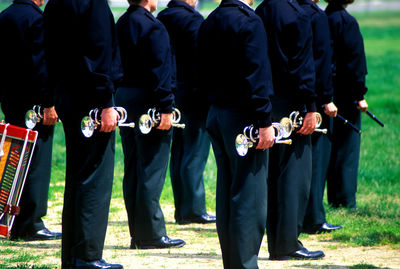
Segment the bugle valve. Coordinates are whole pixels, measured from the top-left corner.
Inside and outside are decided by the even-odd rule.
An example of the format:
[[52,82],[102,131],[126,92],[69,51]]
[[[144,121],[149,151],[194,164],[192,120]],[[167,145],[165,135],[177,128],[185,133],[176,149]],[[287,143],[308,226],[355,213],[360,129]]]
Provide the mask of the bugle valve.
[[[291,121],[293,126],[293,130],[299,129],[301,128],[303,124],[304,118],[300,113],[299,111],[293,111],[289,116],[290,121]],[[320,129],[319,127],[321,126],[322,122],[322,117],[320,113],[316,112],[315,111],[316,119],[316,127],[314,130],[314,132],[319,132],[325,134],[327,134],[327,129]]]
[[[250,148],[251,148],[257,144],[259,139],[259,130],[252,125],[244,127],[242,134],[237,134],[235,141],[235,147],[237,152],[239,156],[245,156]],[[271,125],[273,126],[275,133],[275,139],[274,143],[281,144],[291,144],[293,140],[289,139],[282,139],[287,138],[285,128],[282,124],[275,122]]]
[[[92,136],[95,130],[100,126],[101,126],[101,109],[96,108],[91,110],[90,111],[88,115],[88,116],[83,117],[83,118],[81,122],[81,130],[83,135],[88,138]],[[134,122],[126,123],[127,117],[127,112],[125,108],[121,107],[114,107],[114,109],[118,112],[119,116],[119,118],[117,122],[117,126],[122,127],[128,127],[132,128],[136,127]]]
[[[140,131],[144,134],[147,134],[151,131],[153,127],[157,127],[161,122],[161,113],[155,108],[150,108],[147,113],[148,114],[143,114],[139,119],[139,127]],[[185,128],[185,124],[179,123],[181,119],[181,113],[177,108],[173,108],[172,115],[172,127],[181,128]]]

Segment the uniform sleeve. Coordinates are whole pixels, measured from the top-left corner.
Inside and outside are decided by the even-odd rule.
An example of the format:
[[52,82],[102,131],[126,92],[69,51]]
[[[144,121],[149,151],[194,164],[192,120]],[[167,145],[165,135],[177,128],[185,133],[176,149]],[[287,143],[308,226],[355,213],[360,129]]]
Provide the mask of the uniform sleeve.
[[90,83],[94,86],[95,94],[94,92],[93,97],[100,107],[108,107],[113,106],[113,100],[112,98],[114,90],[110,69],[113,64],[113,57],[114,49],[113,47],[114,23],[110,18],[111,12],[107,3],[105,0],[91,0],[91,4],[87,12],[87,21],[85,49],[85,62],[90,79]]
[[30,43],[28,47],[31,48],[32,64],[33,64],[32,69],[33,74],[32,75],[35,87],[38,91],[38,99],[41,105],[46,108],[54,105],[53,91],[48,86],[47,81],[48,77],[45,59],[44,44],[44,31],[43,16],[39,16],[33,21],[29,30],[29,34],[28,41]]
[[331,69],[332,55],[332,51],[329,27],[328,19],[326,15],[318,13],[313,17],[312,23],[313,31],[313,50],[316,75],[315,88],[317,96],[317,101],[318,105],[323,105],[328,103],[332,101],[333,92],[332,77]]
[[365,77],[367,73],[366,59],[365,55],[363,39],[357,21],[354,19],[344,25],[343,32],[343,44],[344,52],[346,55],[345,60],[346,58],[344,74],[348,77],[349,87],[354,91],[352,97],[358,100],[364,100],[364,95],[367,91],[367,88],[365,84]]
[[151,53],[148,60],[148,67],[151,71],[150,82],[149,80],[150,86],[154,93],[153,97],[155,102],[162,113],[168,113],[172,112],[172,105],[174,100],[174,96],[171,89],[171,84],[172,60],[169,36],[166,29],[161,23],[158,23],[151,31],[146,42],[145,46],[151,48]]
[[244,67],[245,80],[251,94],[250,100],[254,115],[257,126],[261,128],[271,126],[270,112],[272,107],[270,101],[273,91],[270,64],[268,56],[267,41],[267,37],[261,19],[257,17],[251,17],[249,23],[243,24],[241,32],[243,40]]
[[284,53],[288,59],[287,71],[289,75],[289,78],[297,88],[295,96],[299,103],[305,104],[308,112],[316,112],[315,77],[315,72],[312,48],[312,34],[311,21],[303,16],[298,16],[297,19],[292,21],[285,26],[282,33],[282,37],[280,41],[282,45],[281,47],[284,51]]

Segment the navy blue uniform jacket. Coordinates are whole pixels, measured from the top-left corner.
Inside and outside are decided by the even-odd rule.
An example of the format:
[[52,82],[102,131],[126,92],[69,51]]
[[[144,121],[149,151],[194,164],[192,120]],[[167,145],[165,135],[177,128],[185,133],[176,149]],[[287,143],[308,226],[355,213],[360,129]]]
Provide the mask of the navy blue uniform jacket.
[[12,5],[3,11],[0,15],[0,34],[1,38],[0,47],[0,92],[2,96],[2,106],[5,113],[10,117],[15,117],[14,113],[25,115],[26,108],[31,109],[33,105],[38,104],[48,107],[53,106],[53,98],[51,93],[46,86],[47,79],[47,75],[43,43],[43,19],[42,10],[30,0],[15,0]]
[[204,19],[201,14],[185,2],[177,0],[172,0],[168,3],[168,7],[159,13],[157,17],[165,26],[168,32],[170,38],[172,55],[173,55],[173,64],[177,67],[172,70],[177,72],[176,74],[171,76],[176,79],[176,90],[175,94],[177,103],[180,108],[190,109],[198,106],[199,101],[197,93],[196,74],[197,71],[196,66],[197,37],[200,26]]
[[365,56],[363,40],[358,24],[354,17],[349,14],[342,5],[333,4],[329,4],[325,11],[328,16],[333,47],[333,57],[332,61],[333,67],[333,81],[335,89],[335,101],[341,102],[345,101],[350,102],[358,101],[364,99],[364,95],[367,91],[367,88],[365,84],[365,77],[367,73],[366,57]]
[[300,5],[311,20],[313,39],[312,43],[315,68],[315,89],[317,96],[317,105],[320,106],[331,102],[333,97],[332,72],[331,73],[332,51],[331,40],[330,35],[328,19],[324,11],[319,8],[315,3],[310,0],[298,0]]
[[265,0],[257,7],[256,12],[263,20],[268,38],[269,51],[275,95],[285,99],[289,100],[294,104],[301,106],[305,105],[308,112],[316,111],[315,100],[316,100],[315,87],[315,78],[313,57],[312,50],[312,32],[310,20],[295,0]]
[[199,74],[200,89],[206,94],[211,105],[230,108],[240,108],[251,113],[249,119],[259,127],[266,127],[271,125],[270,115],[271,105],[269,98],[273,93],[271,74],[268,55],[266,34],[262,22],[252,9],[241,2],[236,0],[223,0],[217,9],[213,11],[203,23],[200,29],[198,40]]
[[124,74],[121,84],[122,87],[144,89],[146,94],[145,98],[150,105],[155,106],[163,113],[168,113],[172,111],[172,105],[174,98],[171,88],[171,80],[172,58],[168,33],[164,25],[159,21],[147,10],[141,6],[131,5],[128,9],[117,22],[117,28],[118,38],[120,46],[122,63]]
[[106,0],[50,0],[46,6],[44,14],[45,26],[45,37],[46,57],[49,74],[49,82],[52,87],[62,90],[87,101],[92,108],[113,106],[114,81],[121,77],[121,69],[113,16]]

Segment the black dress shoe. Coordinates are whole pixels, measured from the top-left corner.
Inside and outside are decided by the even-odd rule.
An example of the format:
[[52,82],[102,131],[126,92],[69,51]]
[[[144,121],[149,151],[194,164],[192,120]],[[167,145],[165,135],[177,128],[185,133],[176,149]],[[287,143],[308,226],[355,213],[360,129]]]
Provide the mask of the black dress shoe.
[[199,223],[203,224],[214,223],[216,222],[216,217],[207,213],[204,214],[196,217],[190,218],[186,218],[178,220],[178,224],[182,225],[186,224],[195,223]]
[[130,248],[133,249],[153,249],[172,248],[178,248],[182,247],[186,244],[184,240],[178,239],[172,239],[167,236],[163,236],[161,239],[157,240],[133,240],[132,239]]
[[326,222],[324,223],[316,226],[312,228],[305,228],[303,229],[304,233],[313,234],[327,233],[338,230],[344,228],[340,225],[334,225]]
[[34,241],[47,240],[52,240],[61,239],[62,237],[62,233],[57,232],[53,232],[47,229],[48,228],[43,228],[32,235],[28,235],[22,236],[14,235],[12,234],[10,238],[12,240]]
[[279,256],[278,255],[274,256],[271,255],[269,259],[272,260],[315,260],[323,258],[325,256],[323,252],[321,251],[309,251],[305,248],[303,248],[287,255],[283,255]]
[[76,258],[74,258],[72,263],[70,267],[68,268],[73,269],[123,269],[123,266],[120,264],[112,264],[108,263],[102,259],[98,260],[91,261],[87,261]]

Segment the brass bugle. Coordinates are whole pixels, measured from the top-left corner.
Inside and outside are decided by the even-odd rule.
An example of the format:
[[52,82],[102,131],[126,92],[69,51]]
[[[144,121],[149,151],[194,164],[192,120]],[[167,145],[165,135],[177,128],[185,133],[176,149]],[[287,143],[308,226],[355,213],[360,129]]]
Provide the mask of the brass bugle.
[[275,141],[273,141],[277,144],[286,144],[290,145],[292,144],[292,140],[290,139],[283,139],[288,137],[285,128],[281,123],[273,122],[272,125],[275,131]]
[[322,122],[322,117],[320,113],[316,112],[316,127],[314,131],[317,132],[324,133],[322,134],[327,134],[327,130],[326,128],[322,129],[318,128],[321,126]]
[[[301,128],[303,124],[304,119],[302,115],[301,115],[299,111],[294,111],[289,115],[289,119],[291,120],[293,128],[293,130],[296,130]],[[316,119],[316,127],[314,130],[314,132],[319,132],[325,134],[327,134],[327,129],[320,129],[319,127],[321,126],[322,122],[322,117],[320,113],[316,112],[315,111]]]
[[[259,137],[259,130],[252,125],[244,127],[242,134],[237,134],[235,141],[235,147],[237,152],[239,156],[243,156],[247,155],[248,150],[258,143]],[[288,137],[287,132],[284,127],[281,123],[273,122],[272,126],[275,132],[275,138],[274,143],[279,144],[288,144],[288,145],[292,144],[292,139],[283,139]]]
[[[34,105],[32,109],[27,111],[25,115],[25,124],[28,129],[33,129],[36,125],[38,123],[44,118],[44,109],[39,105]],[[58,120],[57,118],[57,122],[60,122],[59,118]]]
[[[82,121],[81,122],[81,130],[83,135],[88,138],[92,136],[95,130],[100,126],[101,126],[101,109],[96,108],[91,110],[90,109],[88,116],[83,117]],[[132,128],[136,127],[134,122],[126,123],[127,117],[127,112],[125,108],[121,107],[114,107],[114,109],[118,112],[119,116],[119,118],[117,122],[117,126],[122,127],[128,127]]]
[[[140,131],[144,134],[148,134],[152,129],[153,127],[157,127],[160,124],[161,120],[161,113],[155,108],[150,108],[147,113],[148,114],[143,114],[139,119],[139,127]],[[181,113],[177,108],[173,108],[172,115],[172,127],[179,128],[185,128],[185,124],[179,123],[181,119]]]

